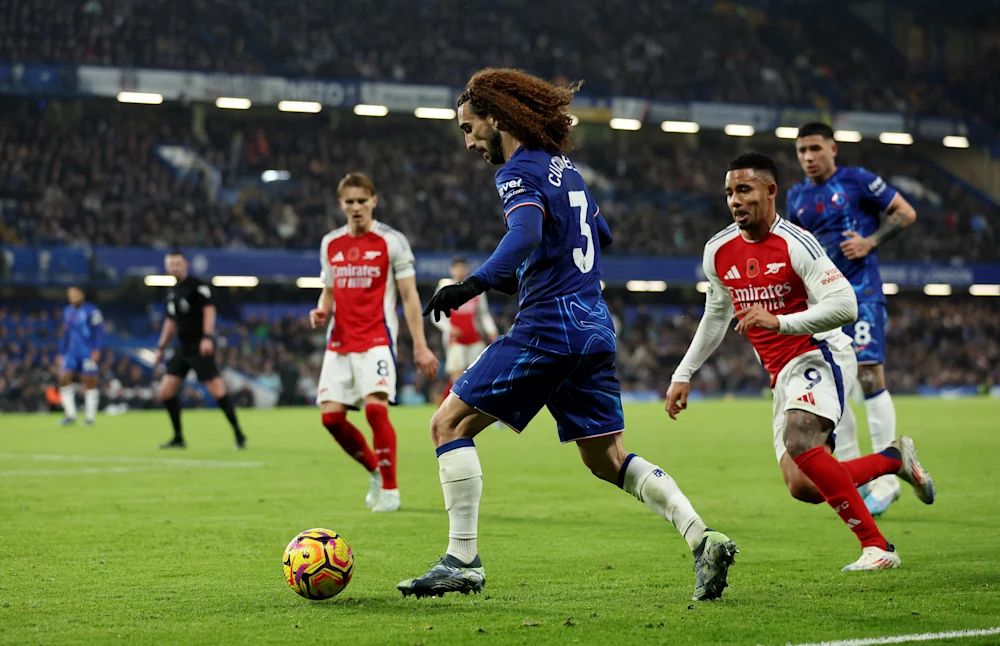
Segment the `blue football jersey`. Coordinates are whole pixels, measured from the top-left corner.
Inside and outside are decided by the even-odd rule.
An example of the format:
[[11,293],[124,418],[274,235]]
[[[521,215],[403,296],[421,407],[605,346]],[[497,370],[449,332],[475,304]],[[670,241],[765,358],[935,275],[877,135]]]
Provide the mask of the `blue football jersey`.
[[85,357],[90,355],[92,351],[101,349],[104,341],[104,321],[100,310],[93,304],[85,302],[79,306],[68,305],[64,308],[62,320],[62,336],[60,340],[59,349],[60,354]]
[[522,148],[518,149],[496,175],[496,186],[503,204],[505,220],[518,209],[531,205],[540,208],[544,215],[541,242],[517,270],[520,310],[507,336],[520,343],[558,354],[587,354],[614,351],[616,344],[613,324],[601,290],[601,252],[596,219],[599,215],[599,208],[579,172],[566,155]]
[[789,189],[787,196],[787,219],[813,233],[823,246],[829,256],[854,287],[858,301],[884,301],[876,249],[862,259],[850,260],[843,255],[839,245],[846,239],[843,232],[854,231],[863,236],[869,236],[878,229],[882,212],[886,210],[897,192],[879,176],[862,167],[839,167],[831,177],[818,185],[808,178]]

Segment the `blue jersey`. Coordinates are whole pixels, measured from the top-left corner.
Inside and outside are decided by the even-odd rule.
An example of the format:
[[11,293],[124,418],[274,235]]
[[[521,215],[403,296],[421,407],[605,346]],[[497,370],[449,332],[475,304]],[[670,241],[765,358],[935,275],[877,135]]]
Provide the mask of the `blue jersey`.
[[521,147],[496,174],[496,184],[507,220],[517,209],[532,206],[542,209],[543,217],[541,242],[517,269],[520,310],[507,337],[519,343],[557,354],[590,354],[615,350],[615,336],[612,320],[601,292],[601,227],[607,233],[606,224],[598,224],[599,208],[586,186],[580,174],[568,157],[539,150],[528,150]]
[[59,353],[63,355],[70,355],[80,357],[89,357],[92,351],[102,349],[104,341],[104,321],[100,310],[93,304],[85,302],[79,306],[67,305],[64,309],[62,319],[62,334],[59,346]]
[[853,286],[859,302],[884,301],[876,249],[862,259],[850,260],[843,255],[839,245],[846,239],[843,232],[854,231],[866,238],[879,228],[880,214],[887,209],[897,192],[880,177],[862,167],[839,167],[831,177],[818,185],[808,178],[789,189],[787,196],[787,219],[813,233],[823,246],[829,256]]

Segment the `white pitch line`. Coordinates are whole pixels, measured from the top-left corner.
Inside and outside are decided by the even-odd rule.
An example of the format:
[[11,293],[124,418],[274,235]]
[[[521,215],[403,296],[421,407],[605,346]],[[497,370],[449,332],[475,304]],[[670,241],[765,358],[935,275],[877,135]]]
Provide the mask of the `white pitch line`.
[[129,473],[153,470],[156,467],[152,466],[134,466],[130,467],[126,466],[108,467],[90,467],[59,469],[45,469],[0,471],[0,478],[7,477],[57,476],[68,475],[95,475]]
[[97,456],[48,454],[0,453],[0,460],[24,460],[54,462],[117,462],[176,466],[238,468],[259,467],[268,463],[256,461],[237,461],[215,460],[161,458],[126,456]]
[[986,629],[973,629],[934,633],[926,633],[879,637],[854,639],[797,644],[788,646],[870,646],[886,644],[895,644],[946,639],[960,639],[983,636],[1000,635],[1000,626]]

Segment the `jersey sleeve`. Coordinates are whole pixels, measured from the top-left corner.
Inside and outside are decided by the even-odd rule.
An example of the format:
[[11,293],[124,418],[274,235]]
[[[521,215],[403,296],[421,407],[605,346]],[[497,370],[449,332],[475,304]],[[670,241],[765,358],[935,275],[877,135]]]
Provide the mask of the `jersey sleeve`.
[[334,285],[332,272],[330,269],[327,259],[327,254],[326,250],[329,243],[328,239],[325,236],[322,242],[321,242],[319,255],[320,267],[320,278],[323,284],[327,288],[332,289]]
[[777,315],[780,334],[816,334],[836,329],[855,321],[857,317],[857,302],[854,290],[850,283],[824,252],[812,234],[802,229],[796,232],[795,240],[789,240],[789,254],[793,271],[800,277],[806,290],[809,304],[805,311]]
[[387,237],[387,244],[390,262],[396,280],[415,276],[415,257],[406,238],[402,233],[392,230]]
[[496,180],[496,188],[503,204],[504,216],[506,221],[515,210],[523,207],[532,205],[538,208],[544,213],[546,212],[544,195],[539,186],[538,178],[534,176],[529,167],[521,165],[508,168],[506,166],[497,173]]
[[886,210],[897,193],[896,189],[884,181],[883,178],[862,167],[858,167],[855,171],[855,177],[861,199],[874,203],[880,212]]
[[671,382],[689,383],[692,376],[704,363],[718,347],[724,338],[733,315],[733,305],[727,289],[719,278],[715,269],[714,250],[706,247],[703,259],[703,269],[709,284],[706,292],[705,311],[687,351],[672,376]]
[[201,306],[214,305],[214,291],[209,283],[205,282],[200,282],[195,291],[201,303]]

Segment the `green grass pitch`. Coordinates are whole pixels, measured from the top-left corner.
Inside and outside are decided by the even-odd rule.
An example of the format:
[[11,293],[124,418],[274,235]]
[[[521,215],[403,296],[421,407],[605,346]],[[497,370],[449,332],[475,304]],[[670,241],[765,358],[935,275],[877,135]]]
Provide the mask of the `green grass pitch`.
[[[672,473],[709,525],[733,536],[741,549],[723,601],[693,604],[691,556],[675,530],[629,496],[589,475],[573,446],[559,446],[551,419],[543,413],[522,436],[492,427],[477,440],[485,475],[479,544],[489,582],[483,595],[403,600],[394,587],[399,580],[422,573],[446,547],[447,524],[427,429],[431,408],[397,408],[391,413],[398,432],[403,511],[376,516],[362,506],[368,478],[331,440],[313,409],[240,410],[250,449],[236,452],[226,421],[218,411],[184,412],[188,450],[166,453],[156,447],[169,436],[167,416],[161,410],[100,418],[96,427],[60,428],[56,416],[0,415],[0,643],[310,643],[367,644],[581,643],[782,644],[1000,626],[1000,482],[996,462],[1000,447],[1000,401],[896,399],[900,432],[914,436],[922,460],[937,480],[939,500],[928,508],[917,501],[908,487],[880,523],[904,561],[898,571],[844,574],[839,569],[859,555],[856,540],[828,507],[806,505],[788,497],[772,454],[768,401],[695,401],[679,422],[669,422],[659,405],[628,405],[626,446]],[[291,592],[282,578],[280,556],[297,531],[316,526],[334,529],[347,537],[356,554],[355,579],[343,594],[327,602],[307,602]],[[948,643],[997,644],[998,635]],[[362,415],[352,419],[367,432]]]

